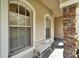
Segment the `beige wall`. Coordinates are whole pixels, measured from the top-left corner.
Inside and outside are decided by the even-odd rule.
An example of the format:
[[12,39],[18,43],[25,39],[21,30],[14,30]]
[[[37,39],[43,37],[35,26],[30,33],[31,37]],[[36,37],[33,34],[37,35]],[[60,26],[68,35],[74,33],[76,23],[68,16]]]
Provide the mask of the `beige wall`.
[[55,18],[54,23],[55,26],[54,27],[55,33],[54,31],[55,36],[54,34],[55,38],[58,38],[63,39],[63,19],[61,18]]
[[[39,0],[28,0],[34,7],[36,11],[36,40],[44,39],[44,17],[46,14],[50,14],[52,16],[52,12],[44,5]],[[54,27],[53,27],[54,24],[53,23],[54,20],[52,19],[52,39],[54,35],[54,31],[53,30],[54,30]],[[53,18],[53,17],[52,18]]]

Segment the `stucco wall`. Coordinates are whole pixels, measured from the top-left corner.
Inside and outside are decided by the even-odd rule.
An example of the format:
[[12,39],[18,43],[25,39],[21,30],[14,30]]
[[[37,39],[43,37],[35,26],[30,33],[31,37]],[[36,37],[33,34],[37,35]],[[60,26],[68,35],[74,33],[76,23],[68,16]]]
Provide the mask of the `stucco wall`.
[[61,18],[57,17],[59,18],[55,18],[54,23],[55,26],[54,27],[55,33],[54,31],[55,36],[54,34],[55,38],[58,38],[63,39],[63,18],[59,17]]
[[[44,39],[44,16],[45,16],[45,14],[50,14],[52,16],[52,12],[38,0],[28,0],[34,7],[36,9],[36,40]],[[53,31],[53,26],[54,24],[53,24],[53,19],[52,19],[52,39],[54,34],[55,34],[53,33],[54,31]],[[53,18],[53,17],[52,17]]]

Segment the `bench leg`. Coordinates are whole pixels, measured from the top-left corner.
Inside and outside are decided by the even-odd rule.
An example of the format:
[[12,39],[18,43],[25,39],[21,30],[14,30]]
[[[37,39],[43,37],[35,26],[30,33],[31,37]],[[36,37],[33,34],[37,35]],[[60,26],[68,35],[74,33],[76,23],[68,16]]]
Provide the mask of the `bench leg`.
[[39,52],[35,50],[34,53],[35,51],[34,55],[39,58],[42,58],[42,54]]
[[52,48],[50,46],[49,48],[52,53]]
[[42,58],[42,54],[41,52],[40,58]]
[[37,51],[35,49],[34,51],[34,56],[38,55],[37,54]]

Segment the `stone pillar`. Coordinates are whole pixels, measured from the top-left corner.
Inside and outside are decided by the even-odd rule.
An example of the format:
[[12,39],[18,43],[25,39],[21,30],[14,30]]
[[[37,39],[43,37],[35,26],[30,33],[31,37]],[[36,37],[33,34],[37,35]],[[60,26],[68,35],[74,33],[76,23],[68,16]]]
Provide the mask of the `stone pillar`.
[[76,7],[76,5],[73,5],[63,8],[63,14],[64,20],[63,18],[64,22],[63,20],[64,27],[63,31],[64,29],[64,57],[67,58],[75,58],[75,46],[76,48],[75,42],[75,38],[74,38],[76,34],[75,21]]

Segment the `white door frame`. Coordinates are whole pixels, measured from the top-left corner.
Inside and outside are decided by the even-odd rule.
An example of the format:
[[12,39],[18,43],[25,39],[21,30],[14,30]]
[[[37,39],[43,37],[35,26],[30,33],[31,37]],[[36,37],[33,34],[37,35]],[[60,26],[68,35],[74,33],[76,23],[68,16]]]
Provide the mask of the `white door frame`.
[[1,58],[7,58],[8,56],[8,0],[1,0],[1,29],[0,27],[1,31],[1,45],[0,43],[1,47]]

